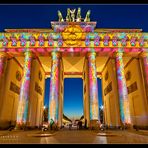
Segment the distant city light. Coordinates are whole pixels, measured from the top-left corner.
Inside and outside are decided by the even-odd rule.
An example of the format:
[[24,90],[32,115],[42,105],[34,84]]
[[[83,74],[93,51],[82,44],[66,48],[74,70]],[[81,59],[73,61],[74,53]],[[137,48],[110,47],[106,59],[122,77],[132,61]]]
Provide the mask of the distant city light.
[[103,105],[102,106],[101,104],[100,109],[103,110]]

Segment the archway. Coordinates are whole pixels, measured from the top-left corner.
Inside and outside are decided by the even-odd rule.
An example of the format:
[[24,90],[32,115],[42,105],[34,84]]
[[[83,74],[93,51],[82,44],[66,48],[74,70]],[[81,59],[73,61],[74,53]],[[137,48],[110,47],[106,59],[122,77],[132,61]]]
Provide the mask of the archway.
[[[70,119],[69,122],[73,124],[73,126],[77,124],[77,121],[82,120],[83,123],[83,115],[84,117],[83,108],[83,79],[81,78],[65,78],[64,81],[64,91],[63,114],[64,114],[63,119],[63,124],[65,125],[66,121],[68,124],[68,119]],[[66,115],[66,119],[65,117]]]

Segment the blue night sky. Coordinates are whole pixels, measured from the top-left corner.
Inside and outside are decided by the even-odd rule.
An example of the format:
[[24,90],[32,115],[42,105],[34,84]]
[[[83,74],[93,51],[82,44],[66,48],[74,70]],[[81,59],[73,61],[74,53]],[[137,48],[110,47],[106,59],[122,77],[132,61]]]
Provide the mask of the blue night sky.
[[[116,28],[143,29],[144,32],[148,32],[148,15],[147,17],[148,11],[148,5],[105,5],[107,4],[101,5],[97,4],[93,5],[89,4],[90,5],[54,5],[48,4],[50,5],[0,5],[0,32],[2,32],[7,28],[51,28],[50,22],[53,21],[58,21],[57,12],[59,9],[62,13],[64,18],[65,18],[68,6],[70,9],[81,7],[81,12],[82,18],[84,18],[86,13],[90,8],[91,12],[91,21],[97,21],[97,28]],[[81,116],[83,111],[83,106],[82,98],[83,88],[82,79],[65,79],[64,98],[64,111],[65,115],[69,116],[73,115],[77,116]],[[45,97],[45,105],[48,106],[48,102],[47,101],[49,97],[49,79],[46,80]],[[101,98],[101,89],[99,89],[99,98]],[[101,81],[99,81],[98,85],[101,86]]]
[[[80,118],[83,114],[83,80],[80,78],[65,78],[64,81],[64,107],[63,111],[65,115],[71,118]],[[45,92],[45,106],[48,107],[49,103],[49,99],[50,91],[49,93],[50,83],[50,78],[47,78],[45,82],[45,87],[46,85]],[[98,90],[99,104],[101,107],[102,103],[102,92],[101,81],[98,77]]]

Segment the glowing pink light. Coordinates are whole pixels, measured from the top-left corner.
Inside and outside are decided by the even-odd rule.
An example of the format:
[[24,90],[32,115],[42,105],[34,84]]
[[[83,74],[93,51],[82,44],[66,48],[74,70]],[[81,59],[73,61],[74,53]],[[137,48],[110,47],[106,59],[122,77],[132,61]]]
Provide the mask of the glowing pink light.
[[101,48],[94,48],[96,52],[100,52],[101,50]]
[[42,48],[37,48],[37,51],[43,53],[46,51]]
[[29,92],[30,79],[31,71],[30,73],[31,68],[31,64],[32,56],[31,51],[27,50],[26,49],[25,54],[24,69],[22,81],[20,93],[19,104],[18,103],[17,118],[17,125],[19,125],[26,124],[27,120],[28,112],[28,108]]
[[23,52],[25,50],[22,48],[18,48],[18,52]]
[[126,53],[131,51],[128,49],[130,48],[124,48],[124,52],[126,52]]
[[134,48],[132,48],[132,52],[138,52],[139,50],[140,49]]
[[52,51],[52,48],[47,48],[46,50],[50,52]]
[[64,48],[60,48],[60,51],[64,52],[66,50]]
[[89,48],[85,48],[86,52],[88,52],[92,49]]
[[80,52],[81,50],[81,48],[74,48],[75,53],[76,52]]
[[52,57],[51,72],[50,86],[50,90],[49,105],[49,112],[48,123],[49,121],[49,124],[52,119],[56,124],[58,120],[58,102],[59,86],[59,68],[60,64],[59,53],[55,52],[53,52],[51,53]]
[[9,48],[8,51],[11,52],[16,52],[16,49],[12,48]]
[[104,48],[103,52],[109,52],[111,49],[112,48]]
[[96,64],[96,53],[94,52],[90,53],[89,52],[88,59],[88,66],[89,78],[89,82],[90,88],[89,86],[90,100],[90,120],[91,120],[98,119],[96,120],[100,119],[99,115],[98,100],[98,93],[97,89],[98,91],[97,79]]
[[126,81],[124,73],[124,66],[122,57],[123,53],[123,50],[119,49],[117,52],[116,57],[116,62],[117,74],[118,88],[119,94],[120,110],[120,115],[122,123],[125,123],[130,124],[131,122],[129,107],[128,93],[127,92]]
[[30,51],[35,52],[36,52],[36,49],[34,48],[29,48]]
[[71,46],[71,48],[67,48],[67,52],[74,52],[74,50]]

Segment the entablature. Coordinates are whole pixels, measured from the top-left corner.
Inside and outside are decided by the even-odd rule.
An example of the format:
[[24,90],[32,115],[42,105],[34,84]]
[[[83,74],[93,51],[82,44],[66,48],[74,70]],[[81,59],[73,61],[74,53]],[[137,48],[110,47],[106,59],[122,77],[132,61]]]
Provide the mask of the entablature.
[[68,32],[54,33],[50,33],[46,32],[42,33],[14,33],[0,33],[0,48],[38,48],[42,47],[47,48],[69,48],[73,47],[84,48],[90,48],[88,47],[95,48],[122,48],[120,47],[129,48],[148,48],[148,33],[144,33],[140,32],[136,33],[124,33],[126,32],[120,33],[99,33],[95,32],[91,33],[81,32],[77,32],[71,33],[67,31]]

